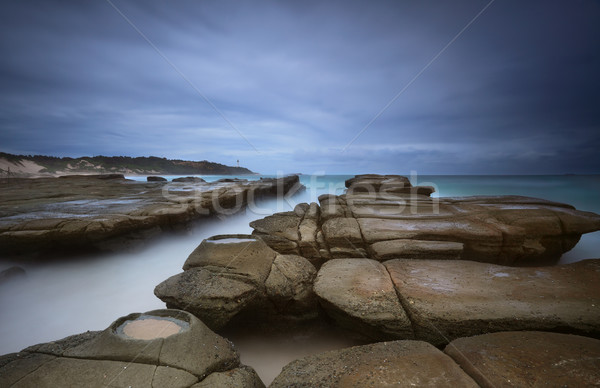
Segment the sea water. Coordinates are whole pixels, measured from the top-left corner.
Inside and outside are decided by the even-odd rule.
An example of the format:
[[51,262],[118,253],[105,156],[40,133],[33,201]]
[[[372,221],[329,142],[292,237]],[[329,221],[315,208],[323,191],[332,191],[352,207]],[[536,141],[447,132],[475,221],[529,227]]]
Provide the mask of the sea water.
[[[279,201],[271,200],[262,201],[235,215],[198,222],[185,233],[166,234],[152,239],[136,251],[102,254],[70,258],[64,261],[41,263],[13,263],[7,260],[0,261],[0,271],[14,264],[24,267],[28,275],[0,285],[0,354],[18,351],[29,345],[59,339],[69,335],[90,330],[102,330],[118,318],[133,312],[142,312],[165,307],[164,303],[153,295],[154,287],[167,278],[178,273],[187,257],[203,239],[219,234],[240,234],[251,233],[249,222],[276,212],[292,210],[296,204],[304,202],[318,202],[318,196],[325,193],[342,194],[345,188],[344,181],[353,175],[329,175],[316,174],[299,176],[306,189]],[[419,176],[413,173],[410,177],[413,184],[431,185],[436,188],[436,196],[515,195],[531,196],[574,205],[578,209],[600,214],[600,176]],[[233,338],[244,363],[254,366],[267,385],[287,362],[310,353],[352,345],[352,340],[345,340],[332,333],[329,341],[298,343],[284,349],[279,341],[269,341],[263,338]],[[562,256],[561,264],[589,258],[600,257],[600,232],[585,235],[574,249]],[[199,176],[210,182],[232,176]],[[271,176],[239,176],[238,178],[253,180]],[[140,181],[146,177],[129,177]],[[177,176],[167,176],[169,180]]]

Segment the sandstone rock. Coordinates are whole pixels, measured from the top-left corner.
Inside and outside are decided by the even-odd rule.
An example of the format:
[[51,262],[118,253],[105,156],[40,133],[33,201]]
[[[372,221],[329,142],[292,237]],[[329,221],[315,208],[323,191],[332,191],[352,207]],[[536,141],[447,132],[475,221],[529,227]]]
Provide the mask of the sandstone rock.
[[168,308],[176,308],[188,311],[201,319],[213,330],[217,330],[225,325],[236,315],[258,297],[258,291],[256,286],[249,283],[247,278],[229,274],[225,269],[197,267],[185,271],[169,278],[156,286],[154,292],[157,297],[165,302]]
[[331,218],[340,217],[350,216],[346,214],[346,207],[343,198],[339,196],[325,194],[318,197],[321,209],[321,218],[325,221]]
[[67,252],[75,250],[118,249],[126,239],[142,241],[147,233],[176,228],[200,218],[237,212],[247,204],[248,198],[283,195],[300,184],[297,176],[209,185],[193,182],[186,182],[184,190],[181,183],[167,183],[160,185],[152,183],[128,181],[116,176],[96,176],[92,175],[60,178],[17,179],[0,192],[0,243],[5,254],[38,252],[45,253],[54,251]]
[[198,177],[188,176],[190,177],[185,177],[175,178],[171,181],[173,182],[186,183],[192,182],[193,183],[200,183],[207,182],[203,179]]
[[293,362],[284,367],[281,373],[270,386],[271,388],[296,387],[361,387],[407,386],[430,387],[450,386],[465,387],[477,387],[476,383],[450,358],[434,347],[424,342],[416,341],[395,341],[355,347],[308,356]]
[[47,363],[57,358],[50,355],[41,354],[19,353],[5,355],[0,357],[0,386],[5,387],[12,387],[18,382]]
[[217,335],[191,314],[175,310],[155,310],[143,314],[137,313],[120,318],[104,331],[72,336],[53,343],[36,345],[16,354],[0,357],[0,385],[15,387],[98,386],[123,387],[140,386],[151,387],[189,387],[201,381],[228,383],[247,382],[260,387],[261,384],[252,368],[240,365],[238,356],[231,343]]
[[296,242],[299,240],[298,229],[300,223],[302,219],[294,212],[286,212],[282,213],[277,213],[271,216],[268,216],[262,219],[251,221],[250,226],[257,232],[284,238]]
[[157,176],[148,176],[147,179],[148,182],[167,182],[167,179],[163,177]]
[[[167,303],[168,307],[178,308],[191,312],[202,319],[210,327],[216,330],[224,326],[234,317],[244,310],[251,311],[258,317],[273,313],[274,307],[268,300],[265,284],[273,266],[277,254],[260,239],[250,235],[220,235],[204,240],[188,258],[183,267],[185,271],[166,280],[155,288],[155,295]],[[295,308],[303,305],[305,295],[298,290],[298,295],[285,294],[281,297],[290,299],[299,298],[295,303]],[[297,288],[306,282],[301,274],[296,274],[300,278],[292,280],[289,286]],[[277,283],[273,278],[270,284]],[[280,261],[285,267],[285,260]],[[294,278],[290,273],[290,279]]]
[[356,219],[352,218],[343,218],[339,217],[337,218],[331,218],[324,222],[322,226],[323,235],[329,247],[340,247],[357,249],[363,247],[363,239],[361,233],[361,229]]
[[416,338],[438,345],[444,344],[455,338],[491,332],[511,330],[531,330],[564,331],[593,335],[600,335],[600,260],[587,260],[572,264],[549,267],[515,268],[469,261],[409,260],[390,260],[383,264],[388,270],[403,305],[414,326]]
[[411,323],[399,301],[389,275],[385,267],[377,261],[365,259],[335,259],[325,263],[319,271],[314,284],[314,290],[327,313],[340,325],[373,339],[406,338],[414,338]]
[[600,340],[572,335],[543,332],[500,332],[453,340],[445,349],[445,353],[454,359],[480,386],[489,388],[506,386],[527,387],[541,386],[572,387],[596,386],[600,384]]
[[433,259],[446,260],[459,259],[463,251],[463,243],[440,241],[429,241],[419,240],[401,239],[399,240],[392,240],[382,241],[372,244],[369,249],[373,258],[380,261],[403,258],[408,259]]
[[270,248],[281,254],[288,254],[299,255],[300,251],[297,242],[289,240],[283,237],[276,236],[267,234],[257,233],[255,230],[252,235],[260,239],[266,243]]
[[314,317],[317,315],[317,304],[316,297],[313,291],[313,283],[317,272],[314,266],[306,259],[300,256],[290,255],[278,255],[274,261],[268,278],[265,283],[266,292],[269,298],[274,304],[280,313],[287,315],[296,315]]
[[298,244],[302,255],[318,266],[322,263],[319,244],[317,241],[317,235],[319,228],[320,209],[316,203],[311,203],[310,205],[306,204],[307,206],[305,213],[303,214],[303,218],[298,228],[299,238]]
[[[376,258],[372,248],[366,257],[363,251],[367,246],[382,248],[380,242],[392,240],[416,240],[433,241],[432,248],[442,242],[464,246],[457,258],[503,264],[524,264],[549,263],[557,261],[563,253],[574,247],[582,233],[600,230],[600,216],[592,213],[577,211],[572,206],[540,199],[514,196],[489,196],[458,198],[430,198],[433,187],[412,187],[405,177],[368,174],[357,176],[347,181],[348,192],[342,196],[326,195],[319,197],[321,208],[321,230],[327,246],[319,246],[320,257],[364,257]],[[452,250],[441,256],[445,258],[454,258],[457,251]],[[323,254],[323,250],[329,251],[329,255]]]
[[246,279],[251,283],[258,287],[262,286],[271,270],[271,266],[276,256],[276,252],[270,248],[261,240],[249,235],[221,235],[205,239],[190,255],[182,267],[185,270],[196,267],[213,267],[220,268],[230,274],[238,275]]

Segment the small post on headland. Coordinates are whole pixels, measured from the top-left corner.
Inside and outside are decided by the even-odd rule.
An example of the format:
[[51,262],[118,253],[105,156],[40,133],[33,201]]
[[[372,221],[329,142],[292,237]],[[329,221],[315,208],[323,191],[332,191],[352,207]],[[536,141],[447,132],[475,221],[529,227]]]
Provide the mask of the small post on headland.
[[240,167],[239,162],[239,158],[237,161],[237,167],[239,168]]

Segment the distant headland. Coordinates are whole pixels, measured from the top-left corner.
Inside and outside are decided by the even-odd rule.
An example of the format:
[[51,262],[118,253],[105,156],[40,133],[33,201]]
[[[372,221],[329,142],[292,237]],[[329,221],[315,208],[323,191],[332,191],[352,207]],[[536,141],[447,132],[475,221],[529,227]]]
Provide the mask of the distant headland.
[[5,177],[9,176],[22,177],[49,176],[75,174],[85,174],[118,173],[126,175],[150,175],[154,174],[173,175],[246,175],[255,173],[247,168],[230,166],[207,161],[189,161],[156,157],[99,156],[74,158],[66,157],[58,157],[39,155],[16,155],[0,152],[0,176]]

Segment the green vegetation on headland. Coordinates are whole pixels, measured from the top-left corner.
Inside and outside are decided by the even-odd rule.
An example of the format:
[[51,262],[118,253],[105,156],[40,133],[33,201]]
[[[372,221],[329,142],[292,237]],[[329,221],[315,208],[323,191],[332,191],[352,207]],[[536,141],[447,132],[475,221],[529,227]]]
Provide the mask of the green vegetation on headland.
[[48,174],[97,173],[147,174],[182,175],[236,175],[255,174],[250,170],[243,167],[235,167],[207,161],[196,161],[174,160],[152,156],[148,157],[106,156],[82,157],[77,158],[36,155],[16,155],[0,152],[0,162],[4,161],[0,167],[2,174],[7,174],[10,169],[11,174],[19,175],[35,173],[43,175]]

